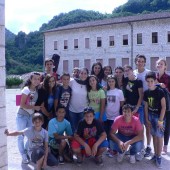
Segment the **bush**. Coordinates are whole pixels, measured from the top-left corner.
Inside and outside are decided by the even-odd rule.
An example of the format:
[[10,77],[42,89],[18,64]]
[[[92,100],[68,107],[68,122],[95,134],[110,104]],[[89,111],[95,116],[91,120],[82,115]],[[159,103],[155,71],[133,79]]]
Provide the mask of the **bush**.
[[23,84],[23,80],[19,78],[15,77],[9,77],[11,78],[6,78],[6,84],[8,87],[15,86],[19,86],[22,82]]

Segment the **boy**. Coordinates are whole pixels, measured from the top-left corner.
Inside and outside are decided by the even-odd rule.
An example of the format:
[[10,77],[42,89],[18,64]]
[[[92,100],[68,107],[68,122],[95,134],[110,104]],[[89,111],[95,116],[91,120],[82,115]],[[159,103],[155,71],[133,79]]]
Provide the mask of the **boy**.
[[[49,141],[49,145],[51,149],[51,151],[55,153],[56,157],[57,155],[59,159],[59,164],[64,164],[64,159],[67,155],[67,153],[65,153],[65,148],[66,150],[67,143],[66,139],[70,140],[74,137],[71,136],[73,135],[70,123],[65,119],[64,118],[66,113],[65,108],[64,106],[58,106],[58,107],[56,111],[56,118],[51,119],[49,122],[48,127]],[[58,152],[59,155],[58,156],[56,152]],[[65,132],[65,136],[64,134]]]
[[97,164],[101,166],[103,165],[102,155],[103,153],[106,149],[108,145],[108,143],[106,140],[106,134],[101,123],[100,124],[99,120],[94,119],[94,110],[90,107],[88,107],[84,109],[84,119],[80,121],[78,127],[77,131],[74,136],[75,140],[72,143],[72,147],[73,151],[77,156],[77,164],[80,165],[82,164],[83,158],[82,156],[83,152],[88,156],[94,156]]
[[72,74],[73,78],[79,78],[79,68],[78,67],[74,67]]
[[147,125],[150,129],[153,140],[154,150],[155,154],[151,160],[153,160],[156,164],[157,167],[160,168],[162,167],[161,158],[161,153],[163,145],[164,127],[164,119],[166,108],[166,103],[164,95],[164,92],[160,88],[156,86],[156,74],[153,72],[148,72],[145,78],[147,82],[148,88],[149,89],[144,92],[145,110],[145,116]]
[[114,151],[115,149],[118,153],[117,160],[119,163],[123,161],[123,156],[124,158],[125,153],[128,149],[130,146],[130,163],[135,163],[137,158],[135,155],[138,156],[137,155],[141,150],[143,146],[143,128],[141,124],[139,119],[135,116],[133,116],[132,109],[132,108],[129,104],[127,104],[122,107],[123,115],[118,116],[115,120],[111,128],[110,136],[111,138],[110,144],[113,148]]
[[71,96],[72,89],[71,88],[69,85],[70,79],[70,74],[66,73],[63,73],[62,77],[61,75],[61,79],[62,85],[57,88],[57,101],[55,103],[55,107],[56,109],[58,105],[63,105],[65,108],[66,112],[65,119],[68,119],[66,120],[70,121],[69,116],[69,104]]
[[34,113],[32,118],[33,126],[29,128],[27,128],[21,131],[10,132],[7,130],[6,129],[4,133],[8,136],[14,136],[23,135],[27,136],[28,140],[28,155],[32,162],[36,163],[37,169],[37,170],[41,170],[41,169],[46,167],[46,165],[51,166],[56,166],[58,163],[57,159],[52,155],[53,154],[48,153],[48,135],[46,130],[41,127],[43,123],[43,116],[39,113]]
[[[145,78],[146,74],[151,70],[149,70],[145,68],[146,62],[146,57],[144,55],[140,55],[138,54],[135,58],[135,62],[137,69],[133,71],[135,76],[140,80],[142,81],[143,85],[143,91],[147,90],[148,88]],[[146,129],[146,136],[147,142],[147,146],[145,150],[145,155],[143,156],[148,157],[149,157],[151,153],[151,146],[150,148],[151,138],[150,129],[149,129],[147,125],[146,127],[146,122],[144,121],[144,125],[145,125]],[[142,113],[143,119],[144,120],[144,109],[143,110],[143,115]],[[144,105],[142,103],[142,107],[144,108]]]

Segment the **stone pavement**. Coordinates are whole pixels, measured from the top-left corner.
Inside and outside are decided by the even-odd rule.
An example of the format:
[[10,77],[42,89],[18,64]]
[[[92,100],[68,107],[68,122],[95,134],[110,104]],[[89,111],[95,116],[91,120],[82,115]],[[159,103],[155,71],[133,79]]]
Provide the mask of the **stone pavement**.
[[[90,170],[99,168],[102,170],[106,170],[104,169],[110,170],[114,169],[115,170],[140,170],[138,169],[147,170],[154,170],[158,168],[147,159],[145,159],[132,165],[128,161],[128,157],[126,157],[122,164],[116,162],[116,158],[108,158],[108,157],[104,155],[104,166],[102,167],[98,167],[91,158],[85,159],[85,160],[81,167],[77,167],[76,164],[73,164],[67,163],[63,165],[60,165],[57,167],[52,168],[48,167],[46,168],[49,170],[59,169],[64,170],[79,170],[77,169],[86,170]],[[17,138],[15,137],[8,137],[8,169],[11,170],[33,170],[34,168],[33,164],[23,165],[21,163],[21,157],[18,150],[17,145]],[[20,93],[20,89],[10,89],[6,90],[6,102],[7,122],[7,126],[10,131],[16,130],[16,125],[15,123],[17,108],[15,105],[15,95]],[[170,151],[168,155],[164,155],[163,158],[163,170],[170,170]],[[170,145],[169,147],[169,152],[170,150]]]

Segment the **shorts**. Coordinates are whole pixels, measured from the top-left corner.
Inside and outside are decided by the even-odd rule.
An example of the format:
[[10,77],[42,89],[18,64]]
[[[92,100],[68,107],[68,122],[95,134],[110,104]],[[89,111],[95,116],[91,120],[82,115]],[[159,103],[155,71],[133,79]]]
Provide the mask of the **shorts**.
[[50,148],[57,149],[59,149],[61,142],[61,140],[59,138],[58,140],[54,138],[49,137],[49,144]]
[[[95,112],[95,119],[99,119],[100,115],[100,112]],[[106,121],[107,120],[106,113],[104,113],[102,119],[104,121]]]
[[[164,131],[159,129],[158,126],[159,115],[155,114],[156,113],[149,112],[148,114],[149,120],[151,124],[151,135],[154,136],[161,138],[164,136]],[[163,126],[165,129],[165,122],[164,120]]]

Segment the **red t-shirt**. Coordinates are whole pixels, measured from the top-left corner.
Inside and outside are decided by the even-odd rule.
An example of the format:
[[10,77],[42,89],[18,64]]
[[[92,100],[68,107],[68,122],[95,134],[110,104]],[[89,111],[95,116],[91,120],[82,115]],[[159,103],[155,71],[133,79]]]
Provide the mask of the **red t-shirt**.
[[115,119],[114,123],[113,123],[111,128],[116,131],[118,130],[118,132],[126,136],[130,136],[137,135],[137,134],[141,129],[142,131],[142,126],[140,122],[139,118],[135,117],[136,116],[132,116],[132,118],[131,122],[125,122],[124,117],[122,114],[121,116],[119,116]]

